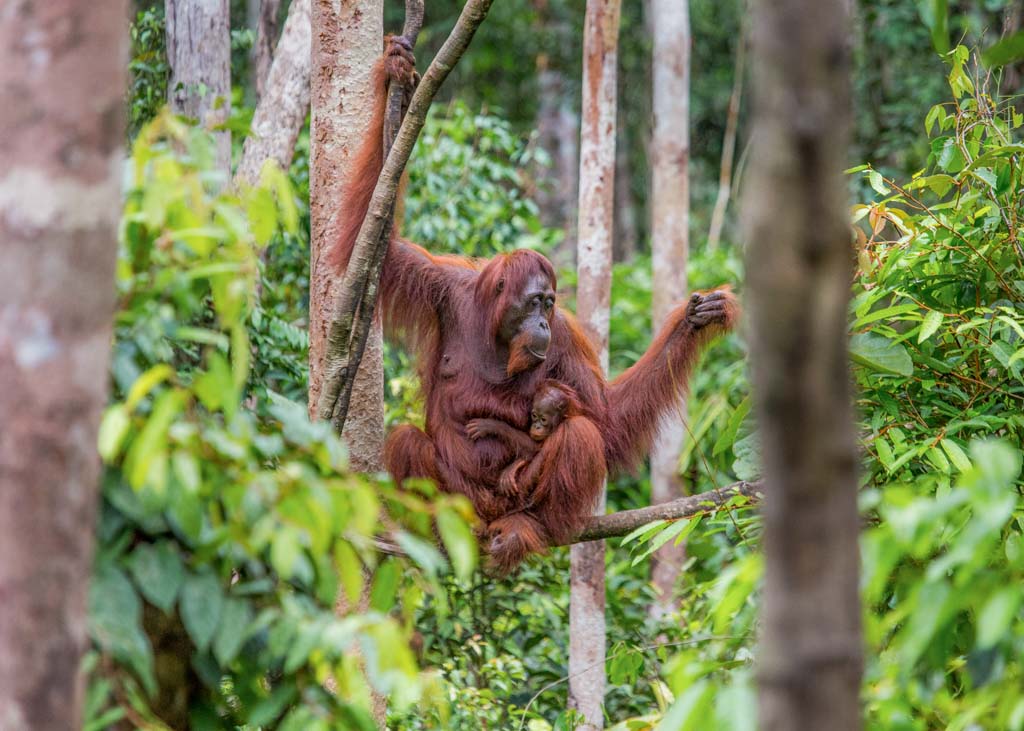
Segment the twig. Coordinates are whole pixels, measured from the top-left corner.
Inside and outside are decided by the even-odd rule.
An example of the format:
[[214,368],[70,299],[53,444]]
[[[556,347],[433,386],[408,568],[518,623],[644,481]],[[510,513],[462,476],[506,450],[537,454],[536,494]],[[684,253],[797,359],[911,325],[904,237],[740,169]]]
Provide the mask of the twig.
[[715,250],[719,244],[730,194],[738,126],[738,122],[744,77],[744,60],[747,36],[746,30],[742,28],[737,37],[737,47],[735,59],[733,87],[728,106],[726,125],[723,141],[723,149],[720,166],[719,186],[716,200],[712,215],[707,244],[708,250]]
[[[391,222],[398,185],[414,144],[424,124],[431,101],[447,76],[464,53],[477,29],[489,10],[493,0],[468,0],[455,26],[419,83],[391,149],[388,153],[341,285],[328,338],[324,383],[317,410],[321,418],[330,419],[338,433],[342,429],[347,413],[352,385],[375,309],[381,267],[376,262],[382,262],[390,240]],[[357,334],[362,343],[353,341],[353,331]],[[414,16],[407,10],[407,22]]]

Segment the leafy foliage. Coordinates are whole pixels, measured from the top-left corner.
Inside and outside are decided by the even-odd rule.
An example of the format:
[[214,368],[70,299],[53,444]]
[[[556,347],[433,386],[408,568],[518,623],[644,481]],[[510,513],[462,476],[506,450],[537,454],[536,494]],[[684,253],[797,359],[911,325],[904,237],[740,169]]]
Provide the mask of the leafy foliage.
[[[257,188],[217,192],[209,175],[210,139],[164,114],[139,134],[134,147],[118,265],[119,302],[113,371],[114,398],[103,419],[98,446],[107,465],[98,530],[100,544],[90,599],[90,632],[95,644],[88,718],[98,729],[121,718],[156,723],[156,717],[193,727],[372,728],[370,690],[386,695],[396,710],[418,702],[443,718],[432,674],[421,673],[409,644],[413,611],[426,592],[438,591],[448,563],[433,543],[434,517],[460,576],[475,566],[476,546],[467,523],[472,511],[463,499],[437,496],[429,485],[411,493],[346,473],[344,450],[326,423],[309,423],[304,406],[272,393],[261,409],[248,408],[264,392],[247,388],[252,367],[251,304],[257,272],[257,251],[281,225],[293,231],[298,217],[287,177],[268,165]],[[384,558],[373,543],[382,534],[401,544],[410,560]],[[339,594],[348,610],[338,617],[332,609]]]

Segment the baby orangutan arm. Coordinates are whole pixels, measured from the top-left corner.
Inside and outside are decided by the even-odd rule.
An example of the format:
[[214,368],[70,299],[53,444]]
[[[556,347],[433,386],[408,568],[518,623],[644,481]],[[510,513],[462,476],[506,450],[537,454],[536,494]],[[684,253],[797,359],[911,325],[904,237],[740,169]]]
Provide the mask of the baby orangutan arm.
[[467,435],[474,441],[489,437],[495,437],[505,442],[508,446],[516,451],[517,458],[521,460],[529,458],[536,454],[540,448],[540,444],[532,439],[526,431],[521,431],[504,422],[494,419],[481,418],[469,420],[466,426]]

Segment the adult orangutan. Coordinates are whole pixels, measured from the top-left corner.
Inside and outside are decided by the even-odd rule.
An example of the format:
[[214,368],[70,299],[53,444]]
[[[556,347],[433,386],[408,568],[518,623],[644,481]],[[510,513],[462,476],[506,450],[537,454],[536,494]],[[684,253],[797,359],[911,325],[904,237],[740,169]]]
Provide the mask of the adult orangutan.
[[[732,326],[738,308],[728,290],[696,295],[673,311],[642,359],[609,384],[603,376],[595,349],[571,314],[556,305],[556,277],[551,263],[537,251],[517,250],[486,261],[436,255],[394,234],[384,263],[380,293],[385,326],[415,353],[426,409],[425,431],[410,425],[400,426],[387,437],[384,462],[397,482],[409,477],[433,478],[443,490],[468,496],[492,539],[487,547],[496,565],[508,569],[529,553],[572,539],[592,513],[606,472],[633,468],[650,449],[663,414],[676,405],[703,345]],[[542,465],[532,501],[498,490],[499,476],[515,460],[515,449],[497,437],[470,438],[466,424],[473,419],[495,419],[525,430],[534,394],[548,378],[573,389],[580,412],[557,427],[554,437],[545,440],[536,458]],[[382,129],[388,79],[408,78],[413,72],[413,59],[405,39],[390,37],[373,78],[376,112],[346,188],[338,241],[331,254],[333,266],[346,267],[382,165]]]

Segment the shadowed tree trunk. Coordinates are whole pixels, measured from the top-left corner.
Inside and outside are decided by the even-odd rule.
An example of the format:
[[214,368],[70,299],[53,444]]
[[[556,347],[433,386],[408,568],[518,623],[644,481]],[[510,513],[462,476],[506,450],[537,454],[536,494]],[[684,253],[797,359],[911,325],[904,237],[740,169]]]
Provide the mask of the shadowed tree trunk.
[[634,259],[638,250],[638,226],[636,201],[631,187],[632,171],[626,125],[622,124],[617,126],[614,197],[615,227],[613,245],[613,262],[628,262]]
[[[309,404],[311,418],[316,418],[317,403],[323,383],[324,356],[339,276],[325,265],[326,255],[337,236],[336,225],[340,208],[348,203],[341,197],[342,184],[369,123],[373,99],[369,82],[372,66],[382,52],[383,25],[382,0],[338,4],[332,0],[313,0],[312,44],[311,201]],[[366,472],[382,470],[383,422],[383,395],[382,336],[378,317],[371,332],[357,373],[343,437],[347,443],[353,469]]]
[[566,92],[567,83],[563,71],[549,68],[547,56],[543,56],[537,60],[540,102],[537,122],[538,142],[551,158],[551,167],[538,171],[540,185],[537,194],[540,218],[543,225],[564,230],[565,236],[553,254],[556,265],[567,267],[574,265],[576,242],[576,209],[578,193],[579,152],[578,142],[579,118],[568,102]]
[[754,3],[752,38],[756,132],[744,208],[752,366],[765,476],[764,537],[766,562],[761,641],[758,658],[760,728],[766,731],[854,731],[861,728],[859,692],[862,663],[860,624],[856,457],[847,352],[847,312],[853,257],[843,170],[847,148],[850,113],[848,26],[844,0],[760,0]]
[[[688,0],[652,0],[650,6],[653,31],[652,71],[653,127],[650,149],[652,174],[651,210],[653,290],[653,323],[658,327],[673,307],[685,298],[687,285],[689,206],[688,164],[689,160],[689,114],[690,36]],[[666,416],[664,428],[651,453],[651,502],[655,505],[682,496],[683,487],[679,472],[679,460],[686,434],[683,421],[685,406],[680,404],[679,413]],[[654,552],[650,577],[658,596],[648,609],[651,616],[659,617],[673,610],[676,605],[674,586],[685,558],[685,547],[669,543]]]
[[249,0],[258,6],[258,13],[255,24],[256,36],[252,51],[253,79],[257,100],[263,100],[275,52],[275,46],[278,41],[278,16],[282,0]]
[[0,438],[0,729],[80,729],[83,682],[78,665],[88,643],[86,628],[87,585],[91,569],[99,469],[96,440],[101,411],[105,403],[114,301],[114,278],[122,160],[126,5],[122,0],[100,0],[90,3],[51,0],[7,5],[0,14],[0,91],[10,102],[0,107]]
[[[230,113],[231,91],[230,64],[231,57],[229,7],[229,0],[165,0],[167,58],[171,71],[168,87],[169,104],[174,112],[198,120],[203,127],[211,129],[226,122]],[[230,131],[220,131],[215,134],[217,168],[223,172],[227,182],[231,167],[231,150]]]
[[[620,0],[587,0],[584,24],[582,114],[578,245],[577,313],[581,324],[598,349],[603,369],[608,369],[608,340],[614,210],[617,45],[620,19]],[[569,704],[586,718],[583,730],[603,729],[602,707],[605,684],[605,545],[603,540],[574,545],[571,549],[569,686]],[[597,513],[605,512],[603,492]]]
[[310,102],[310,73],[311,51],[310,0],[293,0],[271,65],[267,84],[254,113],[250,135],[246,139],[235,179],[255,183],[265,162],[273,158],[282,169],[288,169],[294,154],[295,143],[304,125]]

